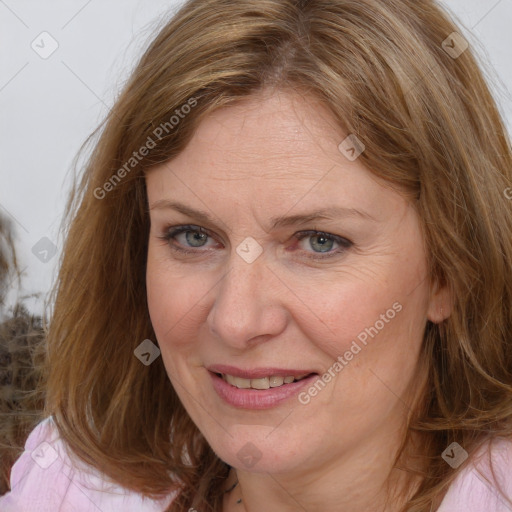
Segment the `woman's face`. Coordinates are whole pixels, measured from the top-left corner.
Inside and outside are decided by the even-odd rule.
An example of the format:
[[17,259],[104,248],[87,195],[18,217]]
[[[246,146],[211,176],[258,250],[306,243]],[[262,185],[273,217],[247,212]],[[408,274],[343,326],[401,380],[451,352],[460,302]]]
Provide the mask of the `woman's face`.
[[[251,97],[240,104],[219,110],[203,121],[185,150],[176,158],[147,172],[147,189],[151,220],[147,269],[148,307],[167,373],[186,410],[220,458],[243,471],[283,473],[327,468],[329,464],[364,453],[366,465],[392,448],[411,405],[410,394],[421,380],[417,367],[426,320],[439,320],[440,292],[430,291],[426,270],[426,257],[417,213],[402,195],[379,182],[347,148],[344,153],[337,146],[346,138],[327,109],[313,99],[283,92]],[[288,383],[290,377],[310,376]]]

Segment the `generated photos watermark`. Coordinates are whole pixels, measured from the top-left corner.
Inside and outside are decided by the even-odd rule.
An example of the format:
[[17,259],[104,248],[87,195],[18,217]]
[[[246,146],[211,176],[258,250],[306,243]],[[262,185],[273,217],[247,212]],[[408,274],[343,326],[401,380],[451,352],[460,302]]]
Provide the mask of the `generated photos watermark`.
[[441,456],[451,467],[455,469],[459,467],[469,456],[467,452],[461,445],[456,442],[453,442],[444,450]]
[[170,133],[179,123],[197,104],[197,99],[191,96],[188,101],[175,110],[173,115],[165,122],[163,122],[152,131],[152,136],[148,136],[144,144],[138,150],[133,152],[132,155],[124,165],[115,172],[110,178],[106,180],[102,186],[94,189],[93,194],[95,198],[100,200],[105,198],[107,194],[113,190],[121,181],[125,177],[130,173],[132,169],[136,167],[140,161],[142,161],[165,135]]
[[237,453],[237,457],[246,468],[253,468],[262,457],[262,452],[251,442],[247,442]]
[[148,366],[150,365],[160,356],[161,352],[157,345],[153,343],[150,339],[146,339],[138,345],[134,351],[134,355],[141,361],[143,365]]
[[442,48],[451,58],[456,59],[458,58],[468,49],[469,45],[468,41],[458,32],[452,32],[442,43]]
[[351,162],[355,161],[365,150],[366,148],[362,141],[354,134],[349,134],[338,146],[338,150]]
[[366,328],[357,335],[357,340],[353,340],[348,350],[345,351],[343,355],[339,355],[333,364],[305,391],[299,393],[298,398],[299,402],[303,405],[309,404],[312,398],[325,388],[329,382],[333,380],[349,363],[368,343],[369,337],[373,339],[391,320],[395,318],[396,314],[402,311],[403,307],[397,300],[386,312],[381,314],[378,320],[371,326]]
[[59,456],[57,452],[52,445],[45,441],[39,444],[31,453],[31,457],[33,460],[40,468],[45,469],[49,467],[57,460]]
[[36,54],[40,57],[45,60],[49,58],[59,47],[59,43],[51,34],[46,31],[42,31],[31,43],[31,47]]
[[251,237],[247,237],[239,244],[236,250],[237,254],[249,264],[255,261],[262,253],[263,249],[259,243],[255,239]]

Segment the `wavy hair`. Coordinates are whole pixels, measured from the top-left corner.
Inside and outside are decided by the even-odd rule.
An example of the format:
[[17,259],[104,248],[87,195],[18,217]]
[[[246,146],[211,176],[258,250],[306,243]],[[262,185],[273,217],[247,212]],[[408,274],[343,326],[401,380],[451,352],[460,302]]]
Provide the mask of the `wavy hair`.
[[170,511],[221,510],[223,483],[230,468],[210,448],[182,406],[170,382],[160,358],[147,368],[132,353],[144,338],[155,339],[146,302],[145,273],[149,220],[144,173],[155,165],[171,159],[184,149],[201,120],[218,108],[232,105],[267,87],[301,91],[323,101],[347,133],[355,134],[367,146],[360,159],[374,174],[408,193],[417,210],[424,236],[431,282],[448,285],[454,298],[452,315],[440,324],[426,323],[422,359],[429,368],[427,386],[410,420],[401,451],[407,448],[412,432],[421,432],[426,442],[417,454],[422,463],[421,483],[405,508],[411,512],[427,512],[434,509],[457,473],[439,455],[454,440],[471,454],[484,440],[512,435],[512,205],[503,192],[512,184],[512,148],[497,106],[470,47],[457,56],[453,33],[459,30],[450,17],[434,0],[192,0],[183,5],[148,46],[100,129],[93,151],[68,204],[68,222],[59,275],[53,293],[54,303],[48,338],[46,414],[53,415],[61,435],[76,455],[125,487],[155,498],[179,489]]

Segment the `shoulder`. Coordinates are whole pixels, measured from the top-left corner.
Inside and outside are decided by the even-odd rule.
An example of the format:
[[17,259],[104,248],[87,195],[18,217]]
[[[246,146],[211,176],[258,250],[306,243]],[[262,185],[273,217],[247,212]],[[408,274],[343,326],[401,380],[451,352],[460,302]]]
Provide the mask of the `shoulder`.
[[172,496],[158,501],[149,499],[139,494],[108,482],[97,470],[83,463],[72,462],[65,444],[59,436],[57,429],[51,418],[46,418],[32,431],[25,444],[25,450],[13,467],[11,473],[11,491],[0,498],[0,511],[5,512],[31,512],[35,510],[42,512],[54,512],[58,510],[62,512],[112,512],[120,510],[127,512],[164,512],[172,500]]
[[[499,437],[485,441],[470,458],[467,465],[456,478],[448,490],[437,512],[480,512],[484,510],[496,512],[510,512],[512,508],[512,438]],[[507,497],[511,503],[507,503]]]

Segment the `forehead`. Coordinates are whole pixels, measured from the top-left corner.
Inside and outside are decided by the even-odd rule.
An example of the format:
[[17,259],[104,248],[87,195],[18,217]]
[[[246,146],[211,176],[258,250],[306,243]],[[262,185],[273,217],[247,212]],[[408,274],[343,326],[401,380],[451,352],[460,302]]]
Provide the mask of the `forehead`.
[[150,201],[168,198],[189,197],[198,207],[198,198],[208,207],[221,204],[223,199],[255,207],[270,203],[284,206],[321,207],[323,202],[348,208],[362,207],[377,214],[391,201],[396,201],[395,193],[386,188],[358,159],[350,162],[337,147],[347,137],[327,107],[315,98],[286,91],[278,91],[271,94],[256,94],[235,105],[216,110],[202,121],[185,149],[172,160],[153,169],[148,174],[148,193]]
[[[283,177],[283,172],[299,171],[312,177],[319,173],[318,165],[311,165],[322,155],[322,164],[336,163],[340,154],[332,151],[339,143],[342,133],[328,109],[312,96],[305,97],[293,92],[277,91],[271,94],[263,92],[247,98],[235,105],[217,110],[202,122],[188,148],[190,152],[185,157],[192,161],[196,159],[204,160],[204,155],[208,154],[214,167],[224,167],[226,179],[232,172],[235,177],[251,177],[258,176],[270,178]],[[268,173],[276,170],[275,176]]]

